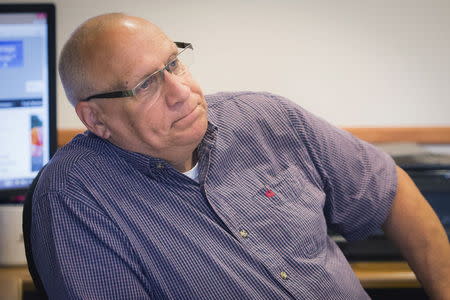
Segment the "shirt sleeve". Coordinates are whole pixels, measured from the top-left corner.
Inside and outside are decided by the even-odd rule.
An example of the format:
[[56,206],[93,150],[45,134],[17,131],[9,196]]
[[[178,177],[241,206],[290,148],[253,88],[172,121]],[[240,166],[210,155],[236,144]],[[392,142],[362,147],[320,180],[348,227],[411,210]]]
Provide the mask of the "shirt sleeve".
[[329,229],[339,233],[349,240],[363,239],[381,228],[389,213],[396,191],[397,184],[396,167],[391,157],[372,145],[355,137],[348,132],[340,129],[317,117],[300,107],[283,98],[277,98],[288,113],[290,121],[299,139],[300,147],[305,147],[317,173],[326,195],[324,213]]
[[145,286],[145,278],[125,237],[108,218],[99,209],[55,192],[50,192],[33,199],[33,211],[31,237],[34,261],[46,291],[50,299],[150,299],[150,292]]

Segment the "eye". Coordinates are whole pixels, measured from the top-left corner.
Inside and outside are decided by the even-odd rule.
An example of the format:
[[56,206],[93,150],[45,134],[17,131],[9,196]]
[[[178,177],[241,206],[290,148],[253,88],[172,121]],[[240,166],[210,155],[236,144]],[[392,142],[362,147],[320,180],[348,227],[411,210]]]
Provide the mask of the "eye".
[[144,91],[149,89],[155,84],[156,78],[158,76],[154,76],[157,74],[154,75],[149,77],[142,82],[138,87],[138,88],[140,91]]
[[178,68],[180,64],[180,63],[178,59],[179,58],[177,58],[167,64],[167,70],[171,73],[175,72]]

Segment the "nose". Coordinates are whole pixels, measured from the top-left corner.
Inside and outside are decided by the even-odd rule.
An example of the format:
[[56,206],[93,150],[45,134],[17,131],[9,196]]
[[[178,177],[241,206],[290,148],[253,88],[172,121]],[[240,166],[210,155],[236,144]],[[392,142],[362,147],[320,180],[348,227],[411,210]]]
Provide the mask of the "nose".
[[184,83],[181,77],[178,76],[171,73],[164,69],[164,85],[166,102],[170,106],[176,105],[178,103],[183,102],[189,98],[190,94],[190,90],[189,86]]

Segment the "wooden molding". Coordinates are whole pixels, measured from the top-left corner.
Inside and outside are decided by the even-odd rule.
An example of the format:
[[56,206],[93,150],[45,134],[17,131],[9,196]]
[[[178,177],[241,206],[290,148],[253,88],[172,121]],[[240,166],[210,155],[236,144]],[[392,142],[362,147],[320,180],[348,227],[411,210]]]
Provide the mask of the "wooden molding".
[[[402,142],[414,142],[422,144],[450,144],[450,127],[344,127],[343,129],[348,131],[357,137],[368,142],[373,143]],[[76,135],[84,131],[84,129],[58,129],[58,148],[64,145],[68,142]]]
[[63,146],[67,143],[74,137],[78,134],[83,132],[86,130],[84,129],[58,129],[57,134],[57,142],[58,148]]
[[413,142],[421,144],[450,144],[450,127],[350,127],[344,129],[350,132],[354,135],[362,139],[371,143],[405,142]]
[[421,286],[415,275],[406,262],[353,262],[351,265],[353,270],[359,279],[364,288],[420,288]]

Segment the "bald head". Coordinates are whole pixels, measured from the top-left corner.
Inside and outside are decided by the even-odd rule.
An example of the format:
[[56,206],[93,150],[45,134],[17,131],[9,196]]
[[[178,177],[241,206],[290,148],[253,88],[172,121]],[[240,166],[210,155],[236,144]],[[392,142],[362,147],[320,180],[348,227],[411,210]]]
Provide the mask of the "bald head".
[[[99,16],[89,19],[78,27],[72,34],[64,46],[61,52],[59,62],[59,74],[67,96],[72,105],[75,106],[82,99],[96,93],[123,88],[128,83],[119,78],[114,78],[115,72],[118,67],[119,63],[116,58],[133,45],[127,45],[125,41],[129,40],[134,36],[140,36],[142,31],[145,31],[147,38],[162,36],[167,39],[162,31],[155,25],[143,19],[126,15],[121,13],[112,13]],[[99,74],[101,70],[104,74]]]

